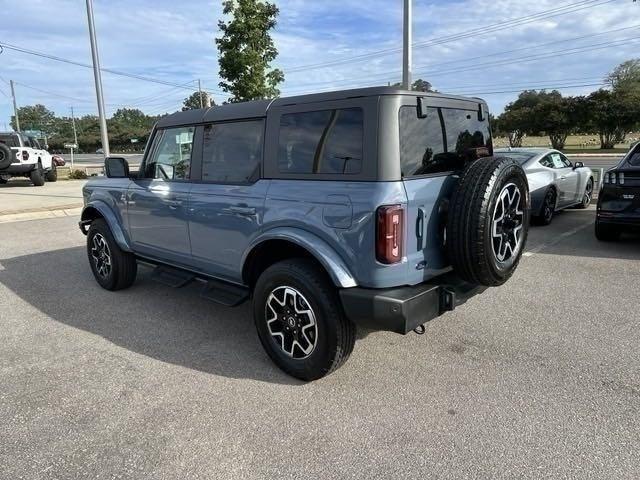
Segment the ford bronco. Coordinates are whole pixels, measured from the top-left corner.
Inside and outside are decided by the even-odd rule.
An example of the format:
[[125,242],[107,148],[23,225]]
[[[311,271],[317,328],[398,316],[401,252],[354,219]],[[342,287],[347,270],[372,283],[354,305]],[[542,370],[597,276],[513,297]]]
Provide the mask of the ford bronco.
[[176,288],[197,279],[203,283],[203,296],[231,307],[251,298],[257,334],[268,355],[281,369],[302,380],[316,380],[341,366],[353,350],[357,327],[400,333],[424,332],[424,323],[452,310],[487,287],[502,285],[515,271],[527,239],[530,201],[526,175],[513,159],[494,157],[486,103],[482,100],[381,87],[239,103],[177,113],[160,119],[154,128],[138,173],[131,173],[125,158],[106,158],[105,176],[90,180],[83,189],[85,205],[79,226],[86,235],[88,260],[97,282],[109,291],[127,288],[135,282],[138,262],[155,266],[153,277]]
[[55,182],[57,179],[57,164],[53,162],[52,157],[46,149],[42,147],[36,138],[15,132],[0,132],[0,183],[5,184],[9,178],[19,176],[24,177],[28,177],[35,186],[40,186],[44,185],[45,181]]

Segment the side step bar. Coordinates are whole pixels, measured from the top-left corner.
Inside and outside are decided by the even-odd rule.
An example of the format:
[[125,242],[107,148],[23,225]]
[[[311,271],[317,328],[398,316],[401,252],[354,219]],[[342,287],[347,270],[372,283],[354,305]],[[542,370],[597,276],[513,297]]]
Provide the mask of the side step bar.
[[174,288],[182,288],[196,279],[205,283],[201,293],[202,297],[220,304],[231,307],[239,305],[249,298],[249,289],[245,287],[218,280],[201,278],[192,273],[165,265],[160,265],[155,267],[152,275],[153,280],[164,285]]

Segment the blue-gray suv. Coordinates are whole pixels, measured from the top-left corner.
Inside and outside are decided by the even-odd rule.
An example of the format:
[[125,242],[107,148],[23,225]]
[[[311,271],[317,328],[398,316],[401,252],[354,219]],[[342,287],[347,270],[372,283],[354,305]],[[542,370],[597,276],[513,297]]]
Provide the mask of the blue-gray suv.
[[85,206],[79,226],[87,236],[88,259],[98,284],[112,291],[133,285],[139,263],[151,264],[156,279],[175,288],[196,280],[203,282],[203,296],[233,307],[251,298],[257,333],[268,355],[287,373],[304,380],[316,380],[344,364],[354,346],[357,327],[401,333],[424,332],[424,323],[454,308],[487,287],[502,285],[516,269],[526,241],[529,222],[529,192],[525,173],[513,159],[494,157],[486,103],[479,99],[400,90],[392,87],[363,89],[234,104],[177,113],[160,119],[154,128],[138,173],[132,174],[124,158],[106,158],[105,176],[90,180],[83,189]]

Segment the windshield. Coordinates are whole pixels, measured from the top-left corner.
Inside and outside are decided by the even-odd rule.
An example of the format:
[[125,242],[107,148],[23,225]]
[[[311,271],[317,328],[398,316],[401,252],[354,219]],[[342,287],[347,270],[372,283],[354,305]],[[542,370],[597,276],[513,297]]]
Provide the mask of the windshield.
[[529,160],[535,156],[534,154],[521,152],[516,152],[510,151],[512,152],[498,152],[499,156],[504,156],[512,159],[516,161],[521,165],[523,165]]
[[19,139],[17,135],[15,134],[0,134],[0,143],[4,143],[5,144],[9,147],[20,147]]

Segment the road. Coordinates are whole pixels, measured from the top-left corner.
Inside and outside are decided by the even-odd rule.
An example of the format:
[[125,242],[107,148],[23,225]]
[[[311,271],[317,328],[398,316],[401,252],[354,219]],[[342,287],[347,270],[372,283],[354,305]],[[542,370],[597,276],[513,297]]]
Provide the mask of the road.
[[[587,166],[594,168],[610,168],[616,165],[623,156],[610,156],[580,157],[569,155],[572,161],[582,161]],[[79,154],[74,156],[74,165],[81,166],[101,166],[103,163],[103,155],[87,154]],[[131,166],[138,166],[142,159],[143,154],[115,154],[113,155],[124,156],[128,161]],[[70,162],[70,155],[67,154],[63,155],[68,165]]]
[[640,239],[631,237],[614,244],[597,243],[593,235],[594,210],[562,212],[550,227],[532,228],[526,254],[515,276],[504,287],[492,289],[427,325],[425,336],[361,332],[352,357],[343,368],[316,383],[304,384],[285,375],[268,360],[255,333],[248,305],[229,310],[200,298],[195,285],[176,290],[154,283],[144,268],[132,289],[116,293],[100,290],[91,276],[77,217],[0,224],[0,468],[2,478],[133,478],[280,478],[363,478],[527,478],[636,479],[640,470],[640,374],[638,298]]

